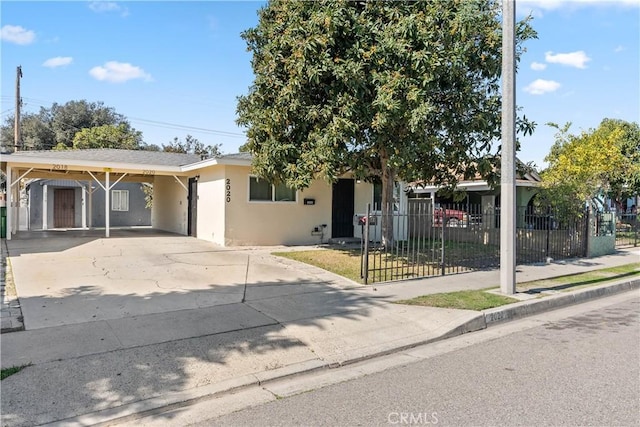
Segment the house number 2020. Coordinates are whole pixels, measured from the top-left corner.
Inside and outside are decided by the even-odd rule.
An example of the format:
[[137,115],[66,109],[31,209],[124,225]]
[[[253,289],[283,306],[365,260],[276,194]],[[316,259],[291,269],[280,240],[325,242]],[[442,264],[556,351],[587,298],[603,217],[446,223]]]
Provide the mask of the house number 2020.
[[225,188],[226,194],[226,201],[227,203],[231,202],[231,183],[230,179],[226,179],[226,184]]

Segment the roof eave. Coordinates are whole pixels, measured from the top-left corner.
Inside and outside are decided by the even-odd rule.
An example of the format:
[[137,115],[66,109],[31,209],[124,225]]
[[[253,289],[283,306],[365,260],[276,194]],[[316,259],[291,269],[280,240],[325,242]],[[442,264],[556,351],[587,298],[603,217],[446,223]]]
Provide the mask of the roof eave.
[[182,173],[181,166],[173,166],[152,164],[130,163],[121,162],[101,161],[66,159],[26,156],[12,154],[3,156],[3,162],[10,166],[30,167],[32,165],[65,165],[71,168],[81,168],[102,170],[106,168],[112,169],[135,170],[154,172],[173,173]]
[[182,166],[181,169],[184,172],[188,172],[218,165],[237,166],[244,166],[251,167],[251,160],[226,158],[211,158],[213,159],[208,159],[198,162]]

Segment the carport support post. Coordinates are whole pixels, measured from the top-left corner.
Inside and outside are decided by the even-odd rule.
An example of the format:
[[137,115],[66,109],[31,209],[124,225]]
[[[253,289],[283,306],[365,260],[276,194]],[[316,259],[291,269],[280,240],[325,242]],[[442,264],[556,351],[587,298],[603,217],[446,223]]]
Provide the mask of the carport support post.
[[110,199],[109,195],[110,191],[110,185],[109,181],[110,177],[110,172],[106,170],[105,177],[105,237],[110,237],[110,228],[109,230],[110,224]]
[[93,219],[93,204],[92,200],[93,194],[92,181],[87,181],[88,195],[88,228],[92,228],[93,226],[92,217]]
[[82,202],[82,228],[85,229],[87,228],[87,193],[86,188],[84,184],[81,184],[82,198],[81,196]]
[[43,230],[47,230],[48,228],[48,185],[46,184],[44,185],[43,186],[43,191],[42,222],[42,226]]

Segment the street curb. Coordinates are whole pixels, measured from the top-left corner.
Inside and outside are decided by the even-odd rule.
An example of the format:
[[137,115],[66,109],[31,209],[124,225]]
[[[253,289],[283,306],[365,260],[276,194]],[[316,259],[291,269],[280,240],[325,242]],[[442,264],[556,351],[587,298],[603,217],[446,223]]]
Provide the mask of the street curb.
[[547,296],[542,299],[529,300],[482,311],[474,318],[436,337],[408,342],[392,348],[387,348],[365,355],[360,354],[339,362],[313,359],[289,365],[269,371],[250,374],[179,392],[166,396],[160,396],[124,405],[45,424],[47,426],[108,426],[165,412],[194,404],[214,397],[287,378],[353,364],[407,350],[423,345],[455,337],[467,333],[482,330],[494,325],[598,298],[610,296],[622,292],[640,289],[640,279],[626,281],[593,287],[564,294]]
[[622,292],[640,289],[640,279],[596,286],[567,293],[549,296],[545,296],[544,298],[524,301],[497,308],[485,310],[483,312],[486,327],[502,322],[512,320],[579,303],[589,300],[608,296]]

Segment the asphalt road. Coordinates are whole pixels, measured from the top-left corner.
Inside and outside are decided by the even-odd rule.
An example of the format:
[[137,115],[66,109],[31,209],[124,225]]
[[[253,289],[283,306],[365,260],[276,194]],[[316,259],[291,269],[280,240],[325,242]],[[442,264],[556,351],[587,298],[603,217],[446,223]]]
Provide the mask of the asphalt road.
[[539,325],[485,340],[459,349],[355,379],[331,385],[215,418],[213,414],[206,415],[206,405],[199,410],[197,426],[225,425],[234,426],[300,426],[445,425],[479,426],[500,425],[513,426],[551,425],[640,426],[640,298],[635,297],[626,301],[552,321],[542,321]]

